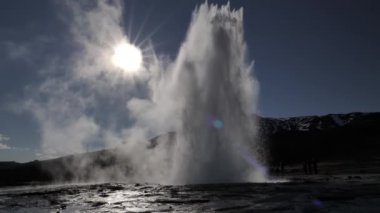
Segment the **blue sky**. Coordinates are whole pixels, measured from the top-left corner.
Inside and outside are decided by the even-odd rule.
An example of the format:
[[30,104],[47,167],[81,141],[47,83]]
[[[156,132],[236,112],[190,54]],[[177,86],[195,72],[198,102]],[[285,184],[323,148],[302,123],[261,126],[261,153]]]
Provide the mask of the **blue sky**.
[[[281,117],[335,113],[380,111],[380,65],[379,61],[380,51],[380,2],[376,0],[355,1],[351,0],[290,0],[286,1],[280,0],[237,0],[231,2],[232,8],[244,7],[245,38],[248,46],[249,60],[255,60],[255,75],[260,84],[258,103],[258,114],[268,117]],[[0,134],[0,160],[15,160],[24,161],[36,158],[39,149],[41,137],[38,124],[30,113],[18,111],[15,105],[28,96],[28,88],[39,84],[45,80],[41,74],[41,65],[50,63],[56,56],[63,57],[71,55],[73,49],[78,48],[67,40],[67,26],[63,24],[64,14],[58,1],[38,0],[31,1],[13,0],[0,1]],[[125,1],[124,7],[123,26],[127,35],[138,41],[149,39],[155,47],[157,54],[164,54],[174,58],[186,33],[194,7],[203,1],[166,0],[160,1],[152,0],[138,1]],[[208,1],[219,3],[227,1]]]

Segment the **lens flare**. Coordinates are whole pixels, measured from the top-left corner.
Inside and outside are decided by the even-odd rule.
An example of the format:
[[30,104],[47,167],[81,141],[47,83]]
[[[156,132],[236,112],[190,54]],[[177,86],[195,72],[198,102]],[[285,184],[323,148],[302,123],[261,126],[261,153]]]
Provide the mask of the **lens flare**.
[[213,123],[214,128],[218,129],[222,129],[223,127],[223,122],[220,120],[214,120]]

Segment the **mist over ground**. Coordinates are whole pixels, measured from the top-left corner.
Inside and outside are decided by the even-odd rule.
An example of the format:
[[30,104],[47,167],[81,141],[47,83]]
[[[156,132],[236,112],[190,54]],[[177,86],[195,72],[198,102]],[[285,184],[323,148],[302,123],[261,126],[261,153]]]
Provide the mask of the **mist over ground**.
[[[255,143],[256,124],[254,119],[258,83],[253,77],[253,63],[247,61],[246,50],[243,34],[243,9],[235,10],[228,5],[220,6],[205,3],[195,8],[186,37],[174,59],[156,54],[152,45],[147,38],[141,41],[134,41],[125,34],[122,23],[124,13],[122,1],[61,1],[56,3],[59,10],[59,15],[67,30],[65,43],[72,45],[74,52],[67,57],[60,55],[52,55],[50,61],[41,67],[40,75],[45,79],[41,84],[29,86],[27,90],[28,98],[21,101],[20,111],[28,112],[38,121],[41,140],[41,158],[45,159],[113,147],[118,147],[114,154],[129,162],[128,181],[168,183],[193,183],[259,181],[265,180],[264,157]],[[126,72],[113,64],[110,59],[115,45],[121,42],[134,43],[143,50],[143,64],[137,73]],[[94,168],[94,177],[99,180],[115,179],[126,180],[125,165],[115,167],[104,171],[100,168]],[[66,162],[68,167],[80,179],[93,160],[81,157]],[[175,145],[169,147],[165,145],[166,141],[159,142],[155,149],[147,151],[149,138],[175,131]]]

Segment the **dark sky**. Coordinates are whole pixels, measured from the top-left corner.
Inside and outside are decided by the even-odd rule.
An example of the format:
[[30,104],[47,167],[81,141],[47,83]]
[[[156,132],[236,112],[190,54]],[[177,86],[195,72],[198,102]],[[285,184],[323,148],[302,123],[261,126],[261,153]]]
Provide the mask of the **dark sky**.
[[[255,60],[255,74],[260,84],[258,111],[260,115],[270,117],[281,117],[335,113],[344,113],[356,111],[380,111],[380,1],[376,0],[264,0],[235,0],[230,2],[233,8],[244,7],[245,35],[249,53],[249,60]],[[48,42],[51,38],[55,41],[59,40],[65,30],[57,11],[57,5],[54,1],[42,0],[27,1],[23,0],[0,0],[0,133],[9,136],[10,140],[0,142],[13,147],[20,147],[26,149],[18,152],[24,158],[15,158],[13,154],[0,149],[0,160],[9,159],[33,159],[33,153],[25,150],[37,148],[39,139],[37,126],[29,114],[10,112],[9,105],[22,98],[28,85],[38,84],[41,80],[41,76],[37,75],[35,64],[44,64],[50,53],[58,51],[70,53],[70,46],[58,42]],[[194,7],[204,1],[166,0],[125,1],[124,27],[127,34],[139,41],[149,38],[155,46],[157,53],[169,55],[174,58],[185,36]],[[32,46],[35,39],[46,39],[46,45]],[[28,60],[18,60],[24,55],[28,55]],[[208,1],[222,4],[227,1]],[[25,52],[32,50],[32,54]]]

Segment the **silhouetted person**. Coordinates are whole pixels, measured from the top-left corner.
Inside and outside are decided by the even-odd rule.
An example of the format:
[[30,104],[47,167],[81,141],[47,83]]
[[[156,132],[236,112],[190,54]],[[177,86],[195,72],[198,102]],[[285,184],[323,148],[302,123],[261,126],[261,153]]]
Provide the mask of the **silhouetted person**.
[[307,162],[308,172],[309,174],[313,174],[312,161],[310,158]]
[[275,167],[275,174],[278,176],[280,172],[279,166],[277,164]]
[[306,159],[303,163],[304,174],[308,174],[307,162]]
[[270,173],[274,175],[275,173],[275,168],[276,167],[272,166],[270,168]]
[[317,160],[313,158],[312,161],[312,165],[314,174],[318,174]]
[[281,175],[284,175],[285,171],[285,164],[282,160],[280,163],[280,169]]

